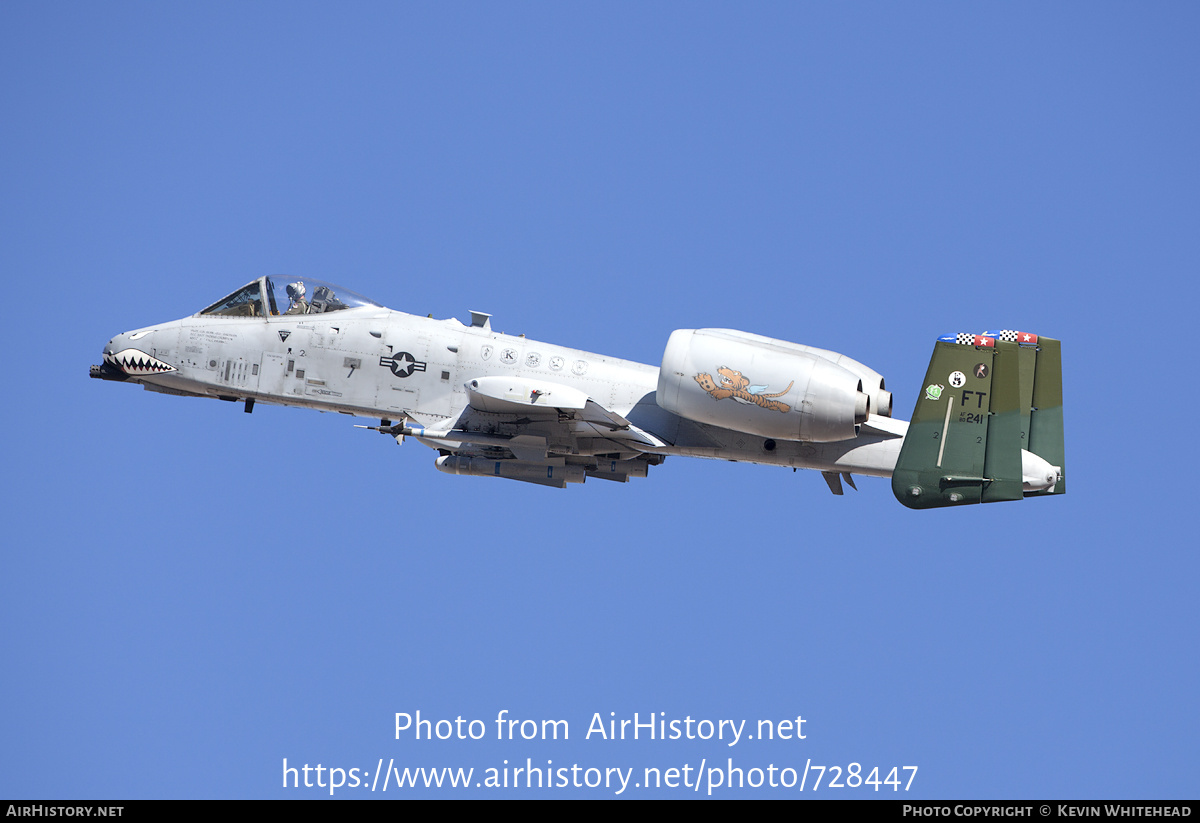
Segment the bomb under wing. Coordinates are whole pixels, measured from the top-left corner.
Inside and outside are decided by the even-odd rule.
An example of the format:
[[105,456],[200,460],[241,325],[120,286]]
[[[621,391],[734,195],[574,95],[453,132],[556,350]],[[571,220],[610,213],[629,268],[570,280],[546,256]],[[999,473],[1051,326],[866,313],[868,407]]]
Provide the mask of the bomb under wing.
[[1060,347],[1057,340],[1007,330],[938,339],[911,423],[892,418],[892,396],[879,372],[836,352],[727,329],[677,330],[671,334],[658,367],[497,333],[485,313],[471,311],[470,324],[396,312],[346,289],[310,278],[261,277],[191,316],[118,335],[107,343],[92,378],[139,384],[151,391],[243,402],[246,413],[262,403],[335,411],[379,420],[369,428],[402,442],[408,436],[436,450],[435,468],[449,474],[505,478],[560,488],[595,478],[626,482],[675,454],[819,470],[835,495],[854,474],[890,477],[896,497],[910,508],[927,508],[1059,494],[1065,492]]

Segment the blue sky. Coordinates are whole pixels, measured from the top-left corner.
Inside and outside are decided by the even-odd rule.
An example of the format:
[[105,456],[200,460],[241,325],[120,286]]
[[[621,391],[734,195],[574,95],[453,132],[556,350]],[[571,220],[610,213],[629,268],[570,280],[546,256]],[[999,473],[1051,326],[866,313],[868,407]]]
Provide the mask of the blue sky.
[[[328,789],[282,789],[282,766],[504,768],[518,765],[643,770],[732,763],[737,769],[918,766],[910,790],[717,788],[712,796],[1195,798],[1200,757],[1196,539],[1188,510],[1195,463],[1190,330],[1197,288],[1199,14],[1191,4],[590,4],[8,3],[0,8],[0,257],[9,303],[3,489],[7,525],[0,579],[0,797],[328,797]],[[907,419],[937,335],[1007,326],[1064,340],[1068,496],[929,513],[904,510],[879,479],[834,499],[817,473],[674,458],[627,486],[594,481],[565,491],[436,473],[431,450],[366,434],[338,415],[167,397],[85,377],[112,334],[193,313],[252,278],[279,272],[339,282],[397,310],[444,317],[491,311],[496,329],[657,365],[671,329],[725,326],[837,350],[880,370]],[[805,740],[585,740],[592,717],[631,719],[804,720]],[[423,718],[485,721],[484,740],[396,740],[394,714],[420,711]],[[498,712],[513,718],[567,720],[569,741],[495,740]],[[613,797],[612,787],[430,791],[435,796]],[[630,787],[623,796],[693,796],[692,789]],[[335,797],[403,797],[391,791],[343,787]]]

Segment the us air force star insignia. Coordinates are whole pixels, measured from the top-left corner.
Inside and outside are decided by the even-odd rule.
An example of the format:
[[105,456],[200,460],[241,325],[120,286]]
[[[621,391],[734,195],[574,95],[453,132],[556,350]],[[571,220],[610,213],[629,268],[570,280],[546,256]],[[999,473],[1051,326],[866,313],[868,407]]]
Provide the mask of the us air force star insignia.
[[400,352],[391,357],[385,356],[380,357],[380,366],[388,367],[396,377],[406,378],[416,371],[424,372],[426,368],[426,362],[416,361],[412,354],[405,352]]

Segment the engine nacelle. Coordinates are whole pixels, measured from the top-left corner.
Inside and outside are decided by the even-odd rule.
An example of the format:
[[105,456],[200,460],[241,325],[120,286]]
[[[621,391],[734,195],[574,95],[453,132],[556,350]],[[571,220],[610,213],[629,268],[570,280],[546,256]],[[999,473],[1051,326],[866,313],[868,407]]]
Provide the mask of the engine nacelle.
[[797,441],[830,442],[854,438],[871,412],[871,397],[863,391],[862,377],[820,355],[801,350],[798,346],[734,330],[703,329],[673,331],[664,353],[656,395],[660,407],[687,419],[770,438]]
[[827,360],[858,376],[863,382],[863,391],[871,397],[871,414],[892,417],[892,393],[886,390],[884,379],[882,375],[859,362],[839,353],[814,347],[747,334],[747,337],[760,339],[771,344],[815,355]]

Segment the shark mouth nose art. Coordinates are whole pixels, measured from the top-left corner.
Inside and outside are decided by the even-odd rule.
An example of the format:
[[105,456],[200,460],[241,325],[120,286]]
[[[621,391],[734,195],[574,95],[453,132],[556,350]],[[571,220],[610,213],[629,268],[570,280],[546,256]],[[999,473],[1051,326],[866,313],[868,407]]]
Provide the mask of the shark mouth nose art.
[[142,375],[155,374],[176,371],[175,367],[137,349],[129,348],[112,355],[105,354],[105,359],[113,365],[130,375]]

